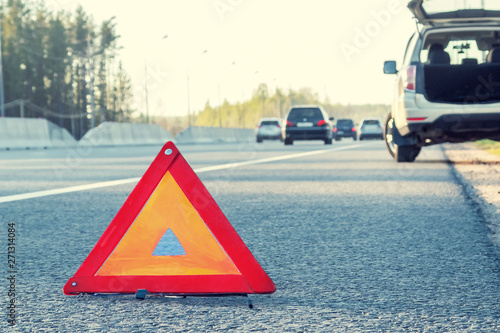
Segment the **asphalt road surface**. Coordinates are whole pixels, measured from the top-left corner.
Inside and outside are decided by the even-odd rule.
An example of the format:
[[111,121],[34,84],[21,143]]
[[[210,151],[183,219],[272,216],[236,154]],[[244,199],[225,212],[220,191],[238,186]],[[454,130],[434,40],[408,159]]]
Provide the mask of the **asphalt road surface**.
[[[390,157],[381,141],[344,141],[328,146],[315,142],[299,142],[288,148],[276,142],[234,145],[179,146],[180,151],[198,174],[238,233],[277,286],[273,295],[251,295],[255,308],[251,310],[243,297],[149,297],[143,302],[132,296],[64,296],[62,288],[79,267],[161,147],[134,147],[0,152],[0,188],[1,262],[2,330],[8,327],[9,280],[6,241],[10,222],[15,224],[15,258],[16,325],[10,329],[21,331],[193,331],[284,331],[291,332],[373,331],[492,332],[500,329],[500,252],[490,239],[490,230],[472,202],[468,199],[439,147],[425,149],[414,164],[396,164]],[[103,182],[124,179],[122,185],[95,187]],[[77,191],[75,186],[91,184],[88,189]],[[30,198],[25,193],[53,190],[39,193]]]

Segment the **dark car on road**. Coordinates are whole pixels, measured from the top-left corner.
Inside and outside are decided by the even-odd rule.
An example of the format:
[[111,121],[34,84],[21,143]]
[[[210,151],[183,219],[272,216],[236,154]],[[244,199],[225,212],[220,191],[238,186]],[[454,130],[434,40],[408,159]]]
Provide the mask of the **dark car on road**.
[[339,141],[343,138],[352,138],[353,140],[357,140],[357,133],[355,125],[353,120],[351,119],[338,119],[333,129],[333,137],[335,141]]
[[329,117],[325,110],[321,106],[313,105],[311,106],[293,106],[288,113],[284,121],[284,126],[282,126],[282,132],[285,145],[292,145],[295,140],[322,140],[326,144],[332,144],[332,125],[333,117]]

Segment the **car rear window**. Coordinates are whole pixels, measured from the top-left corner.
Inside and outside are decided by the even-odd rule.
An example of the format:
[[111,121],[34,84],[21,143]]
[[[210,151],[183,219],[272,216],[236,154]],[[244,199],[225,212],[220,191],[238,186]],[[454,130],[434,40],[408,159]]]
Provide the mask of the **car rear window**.
[[279,126],[279,122],[277,121],[262,121],[261,124],[261,126]]
[[365,120],[363,123],[363,125],[378,125],[381,123],[377,120]]
[[[428,36],[425,42],[428,48],[420,50],[420,62],[427,64],[431,64],[429,57],[429,50],[432,45],[438,44],[444,47],[444,51],[450,56],[450,64],[453,65],[475,65],[485,63],[487,62],[487,52],[493,48],[494,43],[486,42],[493,32],[491,31],[476,31],[474,32],[469,32],[468,35],[463,38],[459,35],[449,37],[449,33],[433,33]],[[443,38],[445,39],[450,38],[447,44],[442,42]],[[471,39],[472,37],[476,39]]]
[[340,126],[351,126],[353,125],[353,121],[349,119],[340,119],[337,121],[337,125]]
[[323,119],[323,115],[320,109],[318,108],[297,108],[295,109],[291,109],[288,118],[289,121],[301,121],[304,119],[311,121],[317,120],[318,121]]

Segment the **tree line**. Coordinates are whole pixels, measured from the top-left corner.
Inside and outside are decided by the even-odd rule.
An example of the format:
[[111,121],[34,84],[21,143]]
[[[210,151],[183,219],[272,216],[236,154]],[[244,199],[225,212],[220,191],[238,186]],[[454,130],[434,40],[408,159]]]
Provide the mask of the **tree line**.
[[[134,112],[131,81],[117,57],[119,37],[113,17],[97,25],[81,6],[73,13],[62,11],[55,12],[46,8],[42,2],[15,0],[7,0],[0,9],[1,29],[1,55],[4,83],[4,99],[6,104],[18,100],[25,100],[38,107],[25,110],[24,117],[45,117],[56,124],[67,129],[77,139],[81,138],[91,126],[96,126],[103,121],[128,121]],[[5,109],[5,116],[19,116],[19,109]]]
[[260,118],[269,117],[277,117],[284,118],[292,105],[321,105],[328,113],[328,114],[336,119],[343,118],[351,118],[357,123],[361,122],[362,118],[369,117],[379,117],[383,120],[390,111],[390,106],[382,104],[344,105],[338,103],[334,104],[327,100],[322,102],[317,93],[312,92],[311,88],[303,88],[296,90],[291,89],[286,92],[282,89],[278,88],[271,94],[266,84],[262,83],[258,87],[254,92],[250,100],[232,104],[225,100],[220,107],[213,107],[207,102],[204,109],[196,114],[194,124],[197,126],[226,127],[241,128],[254,128],[258,123]]

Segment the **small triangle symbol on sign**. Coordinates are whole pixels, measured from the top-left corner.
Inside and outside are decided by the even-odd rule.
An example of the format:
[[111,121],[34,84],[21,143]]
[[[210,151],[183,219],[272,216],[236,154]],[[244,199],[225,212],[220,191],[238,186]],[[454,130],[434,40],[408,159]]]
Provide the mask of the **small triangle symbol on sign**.
[[158,243],[152,255],[155,256],[175,256],[186,255],[185,251],[177,237],[172,230],[173,229],[168,229],[162,237]]

